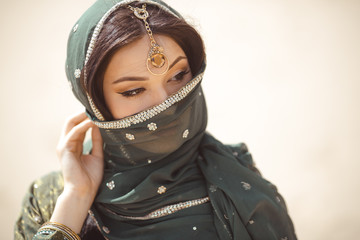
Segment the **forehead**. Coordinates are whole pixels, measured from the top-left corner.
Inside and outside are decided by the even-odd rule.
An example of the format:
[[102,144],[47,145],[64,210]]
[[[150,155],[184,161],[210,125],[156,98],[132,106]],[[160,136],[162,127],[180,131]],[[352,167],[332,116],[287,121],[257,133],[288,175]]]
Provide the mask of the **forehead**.
[[[105,72],[105,79],[110,78],[116,77],[124,75],[146,75],[150,74],[147,69],[146,62],[150,48],[150,40],[148,36],[144,35],[143,37],[133,42],[128,44],[117,50],[110,60]],[[168,59],[170,63],[174,61],[178,56],[185,56],[185,54],[181,47],[171,38],[167,36],[161,35],[154,35],[156,42],[164,49],[164,53]]]

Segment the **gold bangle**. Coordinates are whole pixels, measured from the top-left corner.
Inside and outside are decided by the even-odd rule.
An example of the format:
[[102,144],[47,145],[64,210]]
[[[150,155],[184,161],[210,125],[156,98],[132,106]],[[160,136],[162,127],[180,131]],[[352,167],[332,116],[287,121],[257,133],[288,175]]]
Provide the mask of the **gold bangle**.
[[73,230],[66,226],[60,223],[54,222],[47,222],[43,224],[38,231],[47,230],[53,230],[62,232],[69,240],[81,240],[80,238]]

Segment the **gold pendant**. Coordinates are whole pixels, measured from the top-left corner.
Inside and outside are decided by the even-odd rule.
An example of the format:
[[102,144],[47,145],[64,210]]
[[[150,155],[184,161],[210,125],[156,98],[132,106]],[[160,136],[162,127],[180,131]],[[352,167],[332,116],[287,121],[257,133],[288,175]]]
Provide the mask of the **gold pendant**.
[[161,68],[165,63],[165,58],[163,54],[159,53],[152,55],[151,60],[151,62],[154,67]]
[[[169,67],[168,59],[167,58],[163,52],[163,48],[157,44],[153,36],[153,34],[148,22],[147,21],[148,16],[149,18],[149,14],[146,9],[146,4],[144,4],[141,8],[128,6],[129,9],[134,12],[134,15],[138,18],[144,21],[146,30],[150,39],[150,45],[151,45],[146,63],[147,68],[150,73],[154,75],[162,75],[166,73],[168,71]],[[164,71],[157,70],[157,69],[165,67],[164,66],[166,62],[166,66]],[[150,62],[151,64],[148,63]]]
[[[147,62],[147,67],[149,72],[154,75],[161,75],[165,74],[168,70],[169,66],[168,61],[166,57],[163,53],[163,48],[161,47],[157,44],[156,44],[152,46],[149,52]],[[156,68],[159,69],[160,68],[164,67],[164,66],[166,62],[166,66],[164,70],[162,71],[157,71]],[[151,68],[151,66],[156,69],[151,70]],[[151,65],[150,67],[149,61],[151,64]]]

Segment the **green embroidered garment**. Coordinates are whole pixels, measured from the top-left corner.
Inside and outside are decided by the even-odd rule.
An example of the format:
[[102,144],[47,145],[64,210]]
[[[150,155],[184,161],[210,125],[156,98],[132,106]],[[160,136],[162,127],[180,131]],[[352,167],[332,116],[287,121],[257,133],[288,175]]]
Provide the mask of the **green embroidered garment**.
[[[94,104],[80,84],[80,75],[86,73],[86,63],[96,45],[97,37],[107,19],[120,8],[126,8],[128,4],[135,5],[135,1],[116,1],[98,0],[84,14],[74,26],[69,38],[66,72],[75,95],[85,107],[88,115],[99,128],[104,142],[104,177],[96,198],[89,212],[104,237],[111,240],[170,239],[233,239],[237,240],[264,239],[269,240],[296,239],[292,222],[288,215],[284,201],[274,186],[260,176],[245,145],[226,146],[205,132],[207,123],[207,111],[201,83],[205,69],[205,62],[197,74],[182,88],[159,105],[120,120],[108,121],[104,120]],[[32,188],[25,199],[21,217],[16,224],[15,239],[29,239],[35,234],[41,223],[50,218],[55,202],[62,189],[61,176],[52,175],[44,179],[38,188]],[[161,1],[141,1],[138,5],[146,2],[148,8],[155,7],[167,14],[172,14],[180,19],[180,15]],[[54,232],[46,236],[42,235],[36,236],[37,239],[57,239]],[[148,20],[151,27],[151,15]]]
[[[44,222],[49,221],[55,206],[56,201],[63,189],[63,180],[60,172],[55,172],[45,176],[31,184],[29,190],[25,196],[23,201],[22,210],[15,226],[15,232],[14,239],[18,240],[23,239],[32,239],[40,227]],[[222,145],[222,150],[233,156],[234,164],[239,166],[245,171],[252,175],[254,174],[255,178],[262,178],[255,166],[251,156],[244,144],[239,144],[234,146]],[[260,223],[265,227],[279,224],[275,213],[274,217],[266,218],[266,211],[261,211],[249,217],[247,227]],[[251,193],[252,186],[243,182],[232,184],[238,193]],[[285,211],[285,207],[283,199],[276,192],[275,186],[265,180],[261,180],[273,190],[276,202],[280,202],[281,211]],[[50,239],[55,240],[59,239],[64,240],[62,233],[56,232],[51,235],[42,237],[37,239]],[[215,197],[222,198],[222,193],[218,191],[217,185],[210,185],[209,190],[210,195],[220,195]],[[252,239],[276,239],[263,229],[258,232],[262,236]],[[198,227],[194,231],[194,226],[199,226],[196,222],[187,232],[192,232],[194,237],[190,239],[206,239],[197,234]],[[183,239],[176,229],[173,237],[167,238],[160,237],[160,239],[178,239]],[[224,223],[228,223],[228,217],[225,213],[221,218]],[[195,208],[187,210],[198,212]],[[227,174],[227,172],[223,172],[223,176]],[[289,226],[292,222],[288,220]],[[222,210],[218,213],[222,215]],[[209,239],[218,239],[216,238],[206,238]],[[228,239],[219,237],[219,239]],[[290,237],[287,239],[296,239]],[[215,171],[218,169],[214,166]],[[285,235],[282,239],[286,239]],[[229,216],[232,217],[232,212]]]

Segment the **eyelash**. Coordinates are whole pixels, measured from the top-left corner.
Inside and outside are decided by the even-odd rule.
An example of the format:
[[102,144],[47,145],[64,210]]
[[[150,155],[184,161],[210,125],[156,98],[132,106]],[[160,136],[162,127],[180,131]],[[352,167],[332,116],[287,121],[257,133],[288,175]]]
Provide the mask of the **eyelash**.
[[181,81],[183,80],[185,75],[189,73],[191,71],[188,69],[186,70],[184,70],[175,75],[172,79],[175,78],[175,81]]
[[146,89],[142,88],[138,88],[136,89],[135,89],[127,91],[120,93],[119,94],[123,95],[125,97],[132,97],[137,95]]
[[[132,97],[136,96],[145,90],[144,88],[139,88],[135,89],[119,93],[125,97]],[[169,81],[175,81],[180,82],[184,80],[184,76],[188,74],[191,71],[188,69],[180,72],[170,79]]]

